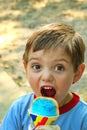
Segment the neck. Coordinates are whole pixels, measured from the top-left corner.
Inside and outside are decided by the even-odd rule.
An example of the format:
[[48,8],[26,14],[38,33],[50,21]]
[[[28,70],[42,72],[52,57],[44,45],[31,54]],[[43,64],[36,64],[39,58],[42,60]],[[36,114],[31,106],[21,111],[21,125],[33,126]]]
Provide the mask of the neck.
[[64,99],[59,105],[61,107],[68,103],[69,102],[71,102],[69,101],[73,98],[73,94],[70,92],[69,92]]

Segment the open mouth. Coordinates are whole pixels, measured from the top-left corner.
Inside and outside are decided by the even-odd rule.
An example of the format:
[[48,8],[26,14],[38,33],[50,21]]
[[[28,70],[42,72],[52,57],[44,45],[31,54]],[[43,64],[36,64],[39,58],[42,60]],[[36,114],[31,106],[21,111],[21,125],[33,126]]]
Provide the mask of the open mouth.
[[45,86],[41,87],[41,92],[42,96],[50,97],[54,97],[56,93],[56,90],[52,87],[48,86]]

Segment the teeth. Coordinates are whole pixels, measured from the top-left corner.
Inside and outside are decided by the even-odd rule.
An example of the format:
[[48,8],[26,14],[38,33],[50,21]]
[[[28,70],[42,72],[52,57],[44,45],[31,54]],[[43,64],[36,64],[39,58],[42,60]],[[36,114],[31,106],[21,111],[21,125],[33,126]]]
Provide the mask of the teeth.
[[50,87],[44,87],[44,89],[53,89]]

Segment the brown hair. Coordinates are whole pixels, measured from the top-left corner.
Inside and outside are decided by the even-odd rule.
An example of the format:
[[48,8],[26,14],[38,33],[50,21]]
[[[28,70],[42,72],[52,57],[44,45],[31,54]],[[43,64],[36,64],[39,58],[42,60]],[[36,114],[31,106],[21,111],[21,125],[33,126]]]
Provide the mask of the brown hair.
[[25,51],[23,57],[24,62],[27,64],[28,62],[28,56],[31,49],[32,49],[33,52],[43,49],[46,50],[52,47],[56,48],[56,47],[60,46],[64,48],[66,52],[70,57],[74,68],[74,72],[75,71],[77,70],[79,65],[84,62],[85,45],[82,38],[70,25],[54,23],[55,24],[51,24],[43,27],[34,32],[28,40],[26,46]]

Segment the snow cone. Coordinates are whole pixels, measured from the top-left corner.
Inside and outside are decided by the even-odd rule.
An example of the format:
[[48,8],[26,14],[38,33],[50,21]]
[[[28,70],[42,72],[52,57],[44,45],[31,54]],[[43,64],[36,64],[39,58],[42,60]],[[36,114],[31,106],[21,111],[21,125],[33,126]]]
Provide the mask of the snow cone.
[[39,126],[42,126],[53,125],[56,120],[58,119],[59,113],[58,109],[58,105],[56,101],[57,100],[52,99],[54,98],[43,97],[39,97],[35,99],[32,104],[28,112],[30,117],[32,120],[35,127],[35,128]]

